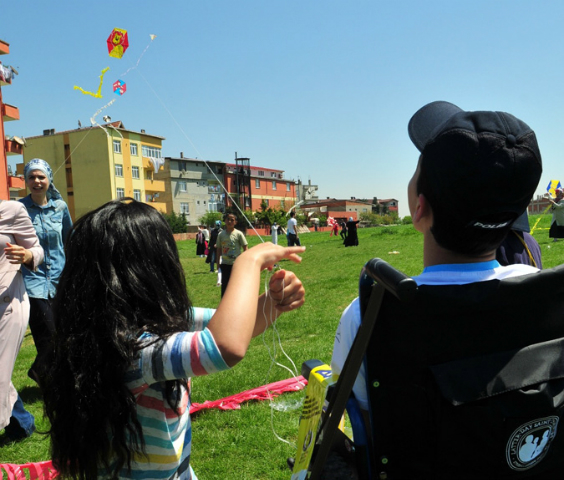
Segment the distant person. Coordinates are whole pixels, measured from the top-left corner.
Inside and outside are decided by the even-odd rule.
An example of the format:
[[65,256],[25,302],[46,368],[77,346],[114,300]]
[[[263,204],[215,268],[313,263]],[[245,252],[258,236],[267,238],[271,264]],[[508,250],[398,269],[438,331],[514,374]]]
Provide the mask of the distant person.
[[290,214],[290,218],[287,223],[287,230],[288,246],[290,247],[296,245],[301,246],[300,240],[297,231],[297,221],[295,217],[295,211],[293,210]]
[[352,217],[349,217],[348,221],[346,224],[347,234],[344,243],[345,247],[352,246],[359,246],[357,230],[357,225],[360,221],[354,221]]
[[304,286],[292,272],[276,271],[270,279],[268,295],[258,295],[262,269],[268,269],[284,258],[299,263],[303,248],[285,248],[268,243],[259,245],[241,255],[232,273],[233,279],[217,310],[193,307],[187,293],[185,278],[172,232],[163,216],[148,204],[122,198],[81,216],[69,237],[67,262],[55,302],[56,334],[53,363],[44,388],[45,411],[50,423],[51,459],[61,478],[88,479],[196,479],[190,464],[192,437],[190,413],[190,377],[211,374],[231,368],[244,358],[251,338],[267,329],[262,312],[274,309],[279,313],[297,309],[304,301]]
[[330,236],[332,236],[334,235],[336,238],[338,234],[339,227],[338,223],[335,221],[332,226]]
[[205,238],[202,226],[198,226],[198,232],[197,232],[195,241],[196,245],[196,255],[200,257],[204,257],[205,256],[206,244]]
[[226,225],[226,229],[219,234],[216,245],[217,249],[217,258],[218,268],[221,260],[221,296],[223,297],[229,283],[233,266],[240,254],[248,249],[248,243],[243,233],[235,228],[237,224],[237,217],[233,214],[228,214],[225,221]]
[[221,231],[221,221],[217,220],[214,227],[210,233],[210,238],[208,246],[208,254],[205,262],[210,264],[210,273],[214,273],[214,268],[216,256],[216,245],[218,236]]
[[347,236],[347,227],[345,222],[343,221],[340,223],[341,229],[340,235],[343,241],[345,241]]
[[54,331],[54,322],[51,304],[56,292],[61,274],[65,264],[65,245],[72,225],[72,221],[68,207],[53,182],[53,173],[48,163],[41,159],[36,158],[29,161],[24,168],[24,175],[30,194],[20,201],[26,208],[45,254],[43,263],[35,269],[21,269],[30,301],[30,311],[29,324],[37,352],[36,358],[28,371],[28,376],[38,383],[48,366],[51,349],[51,338]]
[[552,204],[551,208],[552,212],[552,221],[551,226],[549,232],[549,236],[555,242],[560,238],[564,238],[564,193],[563,189],[559,188],[555,190],[556,196],[554,201],[550,195],[551,194],[546,194],[548,201]]
[[271,233],[272,243],[276,245],[278,244],[278,226],[276,222],[274,222],[271,227]]
[[527,212],[525,211],[513,224],[510,231],[503,242],[496,251],[496,260],[503,266],[515,264],[521,264],[530,265],[542,269],[541,250],[539,244],[532,235],[529,234],[530,230]]

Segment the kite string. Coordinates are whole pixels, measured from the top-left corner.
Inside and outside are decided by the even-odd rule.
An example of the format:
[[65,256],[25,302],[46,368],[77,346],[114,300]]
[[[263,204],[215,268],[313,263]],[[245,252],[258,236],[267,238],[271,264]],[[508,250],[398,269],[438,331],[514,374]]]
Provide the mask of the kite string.
[[[255,233],[264,244],[265,241],[255,228],[228,191],[223,183],[215,173],[207,161],[202,158],[202,161],[208,168],[225,193],[229,198],[245,220],[248,225]],[[164,103],[152,86],[141,72],[137,69],[137,73],[141,76],[158,100],[161,105],[169,115],[180,131],[188,141],[199,157],[203,157],[173,115]]]
[[[286,352],[282,346],[280,334],[276,326],[276,314],[273,301],[270,302],[269,312],[265,311],[267,302],[265,301],[263,305],[263,309],[262,314],[265,321],[265,327],[261,335],[262,341],[267,351],[271,361],[264,383],[268,384],[270,374],[274,365],[286,370],[305,388],[304,382],[300,380],[296,365],[291,358]],[[298,409],[303,405],[303,397],[291,405],[288,401],[283,402],[279,399],[276,403],[270,391],[266,391],[271,409],[270,422],[273,435],[280,441],[287,444],[293,448],[297,448],[294,443],[283,438],[277,433],[274,423],[274,410],[285,412]],[[281,351],[289,361],[293,369],[291,369],[277,361],[276,344],[277,339]],[[266,341],[266,333],[270,325],[272,333],[272,351],[269,347]],[[270,276],[268,272],[265,277],[265,282],[264,287],[267,298],[271,295],[268,287]],[[284,291],[284,280],[283,287],[282,291]]]

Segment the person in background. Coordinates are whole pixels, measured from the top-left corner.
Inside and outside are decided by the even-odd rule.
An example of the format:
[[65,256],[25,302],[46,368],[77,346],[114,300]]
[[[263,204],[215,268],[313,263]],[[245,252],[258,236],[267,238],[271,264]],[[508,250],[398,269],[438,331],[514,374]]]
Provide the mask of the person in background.
[[331,236],[335,235],[333,236],[337,237],[339,229],[339,225],[335,220],[332,226],[331,229],[330,237]]
[[347,234],[344,243],[345,247],[352,246],[358,246],[359,244],[358,240],[357,225],[360,221],[354,221],[352,217],[349,217],[348,221],[346,224]]
[[217,220],[213,229],[211,230],[209,243],[208,246],[208,254],[205,262],[210,264],[210,273],[214,273],[214,268],[216,256],[216,244],[218,236],[221,231],[221,221]]
[[290,247],[295,245],[299,246],[301,245],[297,231],[297,221],[295,217],[295,211],[293,210],[290,214],[290,218],[287,223],[287,232],[288,246]]
[[206,243],[203,228],[200,224],[198,227],[198,233],[197,231],[195,242],[197,246],[196,253],[196,255],[200,257],[204,257],[205,255]]
[[526,210],[513,224],[510,231],[503,242],[496,251],[496,260],[503,266],[514,264],[521,264],[530,265],[542,270],[541,250],[539,244],[530,233],[530,227]]
[[221,260],[221,295],[223,298],[230,280],[232,270],[235,263],[240,254],[248,249],[248,244],[244,234],[235,228],[237,224],[237,217],[233,214],[228,214],[225,221],[226,225],[226,229],[219,234],[217,241],[217,258],[218,268]]
[[[262,333],[267,327],[262,311],[275,311],[274,318],[303,305],[305,293],[301,281],[291,272],[281,270],[273,273],[269,283],[269,293],[260,295],[261,271],[286,258],[297,263],[304,248],[285,248],[268,243],[259,245],[243,253],[234,266],[230,285],[216,310],[193,307],[188,297],[184,274],[171,229],[161,214],[149,205],[129,199],[121,199],[104,205],[80,218],[73,229],[67,244],[67,261],[54,305],[56,328],[53,363],[43,389],[45,410],[50,423],[51,459],[61,478],[197,479],[190,465],[192,438],[190,414],[190,376],[211,374],[231,368],[244,358],[251,338]],[[234,478],[242,478],[244,472],[234,473]]]
[[34,271],[43,260],[44,253],[34,228],[24,206],[20,202],[8,201],[0,201],[0,245],[4,246],[0,255],[0,298],[4,299],[0,305],[0,430],[4,429],[6,437],[13,442],[31,435],[35,429],[34,416],[25,409],[22,401],[12,383],[11,378],[18,353],[28,325],[29,315],[29,299],[20,268]]
[[564,238],[564,190],[560,188],[555,189],[556,197],[554,200],[547,192],[546,196],[549,202],[552,203],[551,209],[552,211],[552,221],[551,226],[549,232],[549,237],[553,238],[553,242],[557,242],[559,238]]
[[345,239],[346,241],[347,233],[347,229],[346,224],[343,220],[340,225],[341,226],[341,230],[340,235],[344,243]]
[[272,243],[276,245],[278,244],[278,226],[276,222],[274,222],[271,227],[271,233]]
[[38,383],[48,366],[52,335],[54,330],[54,323],[51,305],[52,300],[55,296],[60,276],[65,264],[65,254],[64,247],[70,230],[72,226],[72,220],[67,206],[53,182],[53,173],[48,163],[42,159],[36,158],[25,164],[24,175],[30,194],[20,200],[27,210],[41,246],[44,251],[44,262],[35,269],[21,269],[30,301],[30,311],[29,324],[37,351],[37,356],[28,372],[29,377]]

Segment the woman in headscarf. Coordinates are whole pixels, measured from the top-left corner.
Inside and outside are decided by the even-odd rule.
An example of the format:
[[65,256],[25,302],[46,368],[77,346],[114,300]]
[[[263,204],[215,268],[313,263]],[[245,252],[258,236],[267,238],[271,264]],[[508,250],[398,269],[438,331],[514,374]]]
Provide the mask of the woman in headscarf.
[[65,264],[64,244],[72,225],[71,217],[67,206],[53,182],[53,173],[48,163],[41,159],[35,158],[25,165],[24,172],[27,187],[31,193],[24,198],[20,200],[26,208],[45,254],[43,264],[35,271],[22,269],[26,288],[30,301],[30,316],[29,323],[37,351],[37,357],[28,372],[29,377],[39,383],[48,366],[47,354],[49,354],[51,338],[54,331],[54,324],[51,308],[51,302],[55,295],[60,276]]
[[347,224],[346,222],[347,235],[344,241],[345,247],[352,246],[358,246],[357,223],[358,225],[359,221],[354,221],[352,217],[349,217]]

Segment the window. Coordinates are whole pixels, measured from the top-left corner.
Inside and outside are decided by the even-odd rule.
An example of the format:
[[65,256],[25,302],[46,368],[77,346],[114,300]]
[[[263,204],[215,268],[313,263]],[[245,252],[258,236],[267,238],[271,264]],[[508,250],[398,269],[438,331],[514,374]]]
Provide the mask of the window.
[[154,179],[153,178],[153,170],[151,169],[145,169],[145,179],[150,180]]
[[123,177],[123,166],[120,164],[115,164],[115,176],[122,177]]
[[264,171],[258,171],[258,176],[264,176]]
[[116,195],[118,199],[123,198],[125,197],[125,193],[124,188],[117,188],[116,191]]
[[272,181],[272,189],[275,190],[277,189],[276,181]]
[[137,156],[138,154],[138,145],[135,143],[131,143],[130,146],[130,154],[133,156]]
[[137,166],[132,166],[132,178],[135,179],[139,179],[139,167]]
[[276,178],[277,176],[278,175],[274,172],[271,172],[271,176],[272,178]]
[[178,183],[178,190],[181,192],[186,192],[187,190],[187,182],[183,181],[179,182]]
[[266,206],[268,207],[269,205],[269,199],[264,199],[263,201]]
[[180,213],[183,214],[189,214],[189,204],[187,203],[181,202],[180,205]]
[[119,140],[113,140],[113,151],[116,153],[120,153],[121,155],[121,141]]
[[291,187],[290,183],[286,183],[286,191],[290,192],[291,191]]
[[134,189],[133,196],[133,198],[137,201],[141,201],[141,190],[137,189]]
[[186,171],[187,169],[187,162],[183,161],[179,161],[178,164],[178,170],[181,171]]
[[260,179],[255,179],[255,188],[260,189]]
[[142,145],[142,153],[143,157],[146,157],[161,158],[161,153],[162,149],[158,147],[154,147],[145,145]]

